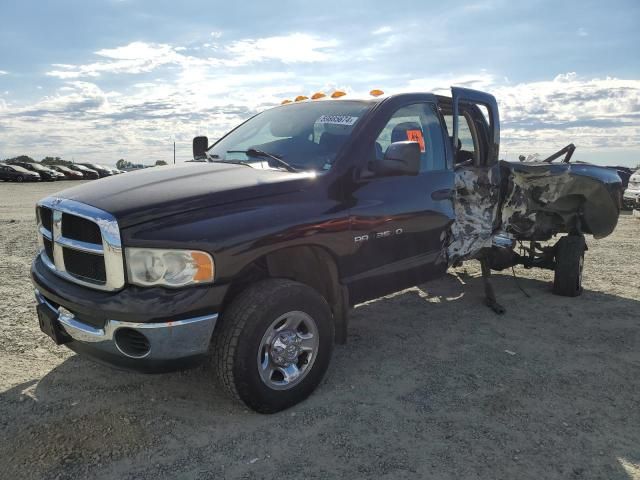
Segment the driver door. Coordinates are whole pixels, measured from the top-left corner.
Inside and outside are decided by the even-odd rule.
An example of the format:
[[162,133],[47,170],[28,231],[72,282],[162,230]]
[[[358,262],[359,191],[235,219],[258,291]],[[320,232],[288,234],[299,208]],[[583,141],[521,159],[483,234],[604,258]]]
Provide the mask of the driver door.
[[369,144],[365,146],[364,153],[367,164],[381,159],[391,143],[402,141],[415,141],[419,143],[421,152],[420,172],[416,176],[406,175],[384,176],[375,174],[364,167],[353,193],[350,217],[355,251],[346,263],[347,277],[345,281],[349,288],[351,301],[355,303],[415,285],[440,275],[446,271],[447,265],[445,246],[447,231],[454,217],[452,199],[454,184],[453,172],[446,161],[444,130],[434,102],[419,101],[397,105],[387,113]]

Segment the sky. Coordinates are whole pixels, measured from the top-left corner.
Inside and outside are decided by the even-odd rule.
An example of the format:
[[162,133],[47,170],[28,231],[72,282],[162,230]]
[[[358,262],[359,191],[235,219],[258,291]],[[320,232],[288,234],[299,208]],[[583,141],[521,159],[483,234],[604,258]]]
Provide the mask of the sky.
[[172,161],[175,140],[178,162],[191,158],[191,139],[198,134],[214,139],[253,114],[279,104],[283,99],[343,88],[350,98],[366,96],[370,89],[379,88],[389,94],[413,91],[444,93],[453,85],[486,90],[498,98],[502,125],[501,157],[512,161],[522,154],[549,154],[572,142],[578,147],[574,159],[606,164],[639,165],[640,153],[640,1],[530,1],[496,0],[461,2],[350,0],[314,2],[272,1],[239,2],[138,0],[76,1],[0,1],[0,159],[25,154],[39,160],[46,156],[114,164],[120,157],[136,163],[152,164],[157,160]]

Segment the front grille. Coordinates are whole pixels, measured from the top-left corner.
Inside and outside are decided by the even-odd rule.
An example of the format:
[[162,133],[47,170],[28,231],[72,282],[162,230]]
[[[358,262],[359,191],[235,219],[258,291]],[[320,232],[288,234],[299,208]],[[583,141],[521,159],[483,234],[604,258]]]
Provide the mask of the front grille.
[[102,238],[99,226],[95,223],[89,220],[73,215],[66,213],[62,213],[62,226],[61,230],[64,237],[89,243],[102,245]]
[[63,248],[63,254],[65,267],[67,272],[91,282],[95,282],[104,284],[106,281],[106,273],[104,259],[102,255],[97,255],[74,250],[67,248]]
[[124,287],[124,267],[118,226],[114,216],[94,207],[70,200],[48,197],[38,203],[39,232],[42,238],[43,258],[44,263],[57,274],[68,280],[92,288],[111,291]]
[[49,231],[49,232],[52,231],[52,211],[48,208],[44,207],[40,207],[39,209],[40,219],[43,227]]
[[49,261],[53,262],[53,245],[52,241],[46,238],[46,237],[44,238],[43,239],[45,252],[49,260]]

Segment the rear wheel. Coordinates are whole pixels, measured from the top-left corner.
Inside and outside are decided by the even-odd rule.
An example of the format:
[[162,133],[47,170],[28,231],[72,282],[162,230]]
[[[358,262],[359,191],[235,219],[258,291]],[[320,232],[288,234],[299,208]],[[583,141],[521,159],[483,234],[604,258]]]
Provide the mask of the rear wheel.
[[584,253],[586,249],[586,244],[584,236],[580,235],[570,235],[560,239],[555,247],[555,271],[553,287],[553,293],[562,296],[572,297],[579,296],[582,292],[582,285],[584,261]]
[[213,357],[218,377],[230,394],[253,410],[263,413],[273,413],[295,405],[309,396],[319,384],[328,368],[333,346],[334,328],[330,309],[324,298],[311,288],[301,283],[283,279],[268,279],[252,285],[238,295],[226,309],[214,334],[213,345]]

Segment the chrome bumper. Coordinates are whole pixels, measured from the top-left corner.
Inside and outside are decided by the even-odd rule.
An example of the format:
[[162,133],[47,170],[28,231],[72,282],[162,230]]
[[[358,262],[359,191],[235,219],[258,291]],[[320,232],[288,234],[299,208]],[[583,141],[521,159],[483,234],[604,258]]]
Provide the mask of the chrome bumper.
[[[218,318],[218,314],[214,314],[175,321],[156,323],[143,323],[125,322],[114,320],[107,320],[103,329],[99,329],[80,321],[72,314],[60,311],[36,290],[35,295],[38,303],[46,305],[57,313],[57,319],[63,329],[73,340],[93,349],[109,354],[129,359],[151,361],[162,361],[178,359],[201,355],[207,352],[212,334]],[[148,341],[150,347],[144,355],[132,355],[124,352],[118,344],[116,332],[124,328],[133,330],[143,335]]]

